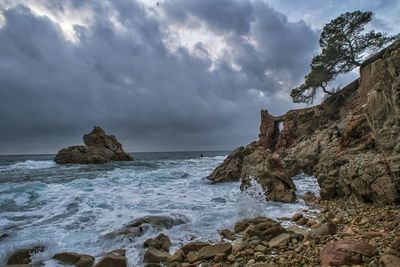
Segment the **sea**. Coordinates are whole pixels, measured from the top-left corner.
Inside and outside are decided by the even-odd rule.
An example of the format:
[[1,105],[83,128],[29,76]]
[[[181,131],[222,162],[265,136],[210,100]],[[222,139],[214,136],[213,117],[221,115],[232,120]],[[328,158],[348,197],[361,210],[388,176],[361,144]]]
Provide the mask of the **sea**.
[[[187,152],[133,153],[134,162],[113,162],[101,165],[58,165],[53,161],[54,155],[0,156],[0,266],[4,266],[9,256],[17,249],[43,245],[45,250],[32,256],[33,261],[43,266],[63,266],[50,258],[56,253],[68,251],[93,255],[98,261],[105,252],[125,248],[129,266],[141,266],[144,252],[143,244],[145,240],[162,232],[170,238],[172,243],[171,254],[183,244],[195,240],[214,242],[220,240],[218,229],[232,228],[237,221],[258,216],[265,216],[276,219],[291,217],[294,213],[310,208],[301,200],[288,204],[266,201],[259,185],[255,182],[245,191],[239,191],[239,181],[216,184],[210,184],[206,178],[224,159],[229,152],[216,152],[199,151]],[[108,234],[118,230],[138,218],[150,215],[163,215],[184,220],[185,223],[169,229],[148,229],[143,236],[133,238],[117,237],[110,239]],[[301,195],[308,191],[318,194],[318,185],[315,178],[301,174],[293,178],[297,188],[297,194]]]

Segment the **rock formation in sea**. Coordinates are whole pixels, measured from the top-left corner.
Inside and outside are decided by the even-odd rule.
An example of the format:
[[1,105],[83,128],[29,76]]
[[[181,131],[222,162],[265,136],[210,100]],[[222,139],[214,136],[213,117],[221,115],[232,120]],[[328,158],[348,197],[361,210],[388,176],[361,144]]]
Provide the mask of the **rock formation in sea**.
[[307,108],[288,111],[284,116],[273,116],[266,110],[261,110],[261,122],[259,140],[244,147],[237,148],[227,158],[208,178],[212,183],[236,180],[242,180],[242,189],[252,176],[260,183],[266,194],[266,199],[286,202],[294,200],[294,186],[290,177],[302,172],[316,177],[320,186],[321,199],[343,198],[361,202],[384,204],[400,203],[400,43],[396,42],[364,62],[360,68],[360,77],[318,105]]
[[84,145],[75,146],[71,146],[60,150],[56,156],[54,160],[56,163],[61,164],[77,163],[80,164],[97,164],[106,163],[112,161],[131,161],[134,159],[129,155],[122,149],[122,145],[118,141],[114,135],[107,135],[103,129],[99,127],[95,126],[93,130],[90,133],[83,136]]

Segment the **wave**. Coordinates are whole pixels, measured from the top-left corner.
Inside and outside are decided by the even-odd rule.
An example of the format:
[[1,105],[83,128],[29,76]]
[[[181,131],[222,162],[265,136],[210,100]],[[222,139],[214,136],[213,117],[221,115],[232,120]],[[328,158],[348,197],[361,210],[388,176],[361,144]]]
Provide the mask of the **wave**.
[[43,160],[39,161],[33,160],[26,160],[24,161],[15,163],[15,164],[10,165],[6,166],[2,166],[0,167],[0,171],[4,171],[23,170],[29,170],[42,169],[51,168],[56,166],[55,162],[51,160]]

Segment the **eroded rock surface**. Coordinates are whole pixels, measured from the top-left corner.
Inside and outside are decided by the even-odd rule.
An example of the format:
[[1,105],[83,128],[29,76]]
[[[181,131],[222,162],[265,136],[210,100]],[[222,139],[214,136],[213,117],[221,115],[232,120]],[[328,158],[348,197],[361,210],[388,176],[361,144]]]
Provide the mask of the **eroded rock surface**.
[[302,172],[316,177],[320,186],[321,199],[343,198],[359,202],[386,204],[400,203],[400,42],[396,42],[365,62],[360,69],[360,78],[350,84],[318,105],[308,108],[288,111],[284,116],[273,116],[266,110],[261,110],[261,122],[259,140],[236,150],[207,178],[213,182],[219,182],[243,179],[242,186],[248,182],[249,177],[254,176],[266,192],[267,199],[286,202],[294,199],[293,184],[290,177]]
[[124,152],[121,145],[118,141],[114,135],[107,135],[103,129],[99,127],[95,126],[93,130],[90,133],[83,136],[83,140],[85,145],[73,146],[68,147],[60,150],[56,156],[54,160],[56,163],[61,164],[77,163],[78,164],[99,164],[106,163],[112,161],[130,161],[134,159],[131,156]]

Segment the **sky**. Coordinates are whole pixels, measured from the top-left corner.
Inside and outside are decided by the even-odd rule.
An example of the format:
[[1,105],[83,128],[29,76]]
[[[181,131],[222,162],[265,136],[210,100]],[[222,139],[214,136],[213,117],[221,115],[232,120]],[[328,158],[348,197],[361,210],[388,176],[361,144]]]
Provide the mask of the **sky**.
[[[0,0],[0,154],[22,154],[55,153],[61,148],[82,143],[82,135],[89,132],[95,124],[118,137],[126,151],[177,151],[200,150],[229,150],[257,139],[261,109],[267,109],[274,115],[281,115],[291,109],[305,107],[291,102],[290,90],[300,84],[308,71],[310,61],[318,52],[318,41],[321,27],[345,11],[368,10],[375,12],[370,28],[394,34],[400,24],[400,1],[394,0],[369,1],[357,0],[318,1],[260,0],[168,0],[113,0]],[[358,76],[356,72],[339,78],[337,83],[344,85]]]

